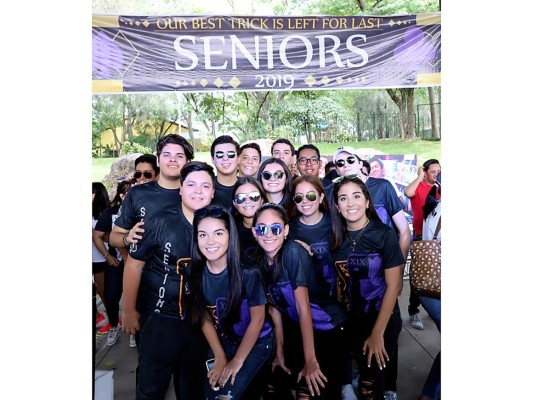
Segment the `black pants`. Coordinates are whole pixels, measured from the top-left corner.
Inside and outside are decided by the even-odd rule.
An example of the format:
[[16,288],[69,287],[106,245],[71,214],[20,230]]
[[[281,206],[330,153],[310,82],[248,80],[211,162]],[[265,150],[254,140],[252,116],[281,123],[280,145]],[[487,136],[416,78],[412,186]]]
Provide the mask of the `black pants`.
[[357,393],[358,399],[364,400],[369,399],[383,399],[384,395],[385,376],[386,370],[396,355],[398,346],[398,340],[402,327],[402,323],[398,303],[396,303],[384,333],[384,340],[385,348],[389,357],[389,362],[386,363],[385,369],[380,370],[373,356],[370,368],[368,366],[367,355],[363,355],[363,347],[364,343],[371,333],[378,315],[378,313],[362,313],[350,316],[350,323],[352,351],[358,367],[360,376],[359,381],[359,393]]
[[201,331],[192,329],[188,321],[182,320],[177,316],[162,315],[158,313],[150,313],[146,319],[142,318],[139,352],[138,379],[136,393],[136,400],[164,400],[172,376],[177,400],[203,400],[203,384],[206,373],[205,362],[207,355],[207,343]]
[[124,264],[123,259],[117,267],[108,265],[105,266],[104,271],[104,289],[105,305],[110,325],[116,327],[119,321],[119,306],[123,288],[123,280]]

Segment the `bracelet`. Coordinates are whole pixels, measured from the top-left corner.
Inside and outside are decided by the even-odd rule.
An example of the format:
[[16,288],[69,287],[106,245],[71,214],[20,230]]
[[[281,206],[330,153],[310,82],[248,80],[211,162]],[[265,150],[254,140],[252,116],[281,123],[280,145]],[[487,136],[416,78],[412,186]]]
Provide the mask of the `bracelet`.
[[129,233],[129,231],[125,233],[122,240],[124,245],[126,246],[124,247],[128,247],[130,244],[127,239],[127,237]]
[[110,253],[106,253],[108,254],[104,256],[105,258],[106,260],[109,255],[110,257]]

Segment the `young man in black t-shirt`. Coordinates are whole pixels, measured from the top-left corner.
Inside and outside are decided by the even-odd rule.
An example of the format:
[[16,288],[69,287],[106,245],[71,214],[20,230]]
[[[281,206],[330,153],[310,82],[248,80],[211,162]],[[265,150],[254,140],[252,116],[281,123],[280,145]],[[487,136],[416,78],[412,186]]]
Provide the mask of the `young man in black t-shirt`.
[[133,335],[140,330],[137,399],[163,399],[172,376],[174,377],[174,387],[177,399],[202,399],[207,347],[201,331],[191,329],[187,316],[185,297],[189,295],[185,271],[190,260],[193,212],[210,204],[214,194],[214,178],[213,168],[206,163],[193,161],[183,167],[180,179],[181,185],[181,206],[163,209],[158,211],[145,221],[145,230],[142,240],[130,246],[124,272],[123,305],[123,331]]
[[238,173],[238,154],[239,144],[230,135],[223,135],[216,138],[211,147],[211,152],[212,162],[217,171],[215,186],[215,195],[212,203],[231,210],[233,203],[232,194],[234,185],[237,183]]

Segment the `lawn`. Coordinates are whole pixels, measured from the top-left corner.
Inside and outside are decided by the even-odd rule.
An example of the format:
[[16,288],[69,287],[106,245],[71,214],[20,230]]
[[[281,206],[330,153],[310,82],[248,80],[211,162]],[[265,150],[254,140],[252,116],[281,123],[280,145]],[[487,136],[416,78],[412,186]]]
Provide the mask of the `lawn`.
[[[333,155],[336,149],[344,145],[352,146],[356,149],[361,148],[372,148],[381,151],[386,154],[416,154],[417,158],[417,162],[419,166],[428,159],[432,158],[441,159],[441,142],[433,140],[402,140],[383,140],[359,142],[339,143],[316,143],[316,146],[320,149],[321,155]],[[111,165],[117,158],[92,158],[92,177],[93,181],[101,181],[109,172]],[[196,152],[194,160],[210,162],[210,156],[209,152]]]

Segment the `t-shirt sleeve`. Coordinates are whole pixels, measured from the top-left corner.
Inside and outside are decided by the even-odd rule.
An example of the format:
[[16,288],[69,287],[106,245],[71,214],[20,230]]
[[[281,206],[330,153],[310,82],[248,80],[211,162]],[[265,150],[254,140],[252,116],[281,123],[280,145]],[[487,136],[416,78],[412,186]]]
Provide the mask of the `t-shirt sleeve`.
[[283,268],[287,273],[293,289],[295,289],[299,286],[309,287],[310,275],[312,268],[312,259],[305,249],[299,244],[295,242],[288,242],[283,255]]
[[95,226],[94,230],[101,232],[111,232],[113,223],[112,220],[112,208],[107,208],[109,209],[104,210],[97,222]]
[[252,269],[243,269],[243,285],[248,302],[249,306],[252,307],[267,304],[267,300],[258,270]]
[[385,269],[395,267],[404,264],[405,262],[398,238],[395,232],[392,228],[389,228],[385,234],[384,237],[382,260],[384,270]]
[[135,225],[136,221],[136,216],[135,211],[133,205],[133,201],[135,196],[134,192],[130,190],[126,195],[119,209],[117,217],[115,221],[115,225],[123,229],[131,229]]
[[395,189],[391,182],[385,179],[384,180],[387,184],[386,197],[386,201],[388,205],[387,209],[391,210],[391,218],[397,213],[405,209],[405,205],[399,198],[396,193]]

